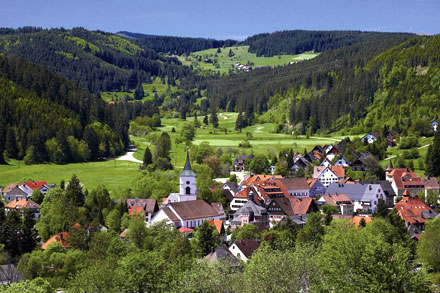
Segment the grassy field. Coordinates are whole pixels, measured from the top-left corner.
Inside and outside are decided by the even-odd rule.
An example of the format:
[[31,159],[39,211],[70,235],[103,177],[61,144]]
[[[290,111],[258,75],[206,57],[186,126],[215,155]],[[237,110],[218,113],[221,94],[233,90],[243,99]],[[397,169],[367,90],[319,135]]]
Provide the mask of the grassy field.
[[[102,183],[113,193],[126,188],[131,188],[133,182],[139,174],[138,168],[139,164],[133,162],[109,160],[109,161],[59,165],[52,164],[26,165],[21,161],[11,161],[9,165],[0,165],[0,187],[10,183],[21,182],[29,179],[38,180],[45,180],[53,184],[59,184],[61,180],[68,181],[72,175],[76,174],[84,186],[90,190]],[[195,139],[193,143],[197,145],[207,140],[211,146],[226,148],[235,147],[239,153],[262,153],[267,155],[271,153],[277,154],[282,148],[291,148],[302,153],[305,149],[310,150],[317,144],[323,145],[335,143],[335,138],[331,137],[325,138],[312,137],[308,139],[304,137],[295,138],[291,135],[275,133],[276,124],[272,123],[254,125],[246,128],[240,133],[234,129],[237,113],[218,113],[219,127],[214,134],[211,124],[197,129]],[[162,119],[162,127],[158,128],[157,132],[164,131],[168,132],[173,142],[171,154],[172,164],[178,168],[182,168],[185,162],[186,154],[186,143],[176,144],[176,138],[180,138],[180,130],[186,123],[194,121],[194,117],[190,117],[185,120],[176,118]],[[144,136],[131,136],[131,140],[138,148],[134,156],[141,161],[147,145],[154,154],[154,146],[150,142],[151,134]],[[238,148],[239,143],[245,140],[249,134],[253,135],[250,140],[251,148]],[[199,117],[200,124],[204,117]],[[171,132],[174,127],[175,132]]]
[[[177,91],[177,87],[173,86],[169,86],[165,82],[165,84],[161,82],[160,78],[156,78],[153,82],[149,84],[145,83],[142,84],[145,96],[143,100],[153,99],[155,92],[159,95],[166,94]],[[101,98],[107,102],[114,100],[120,100],[126,96],[134,98],[134,89],[127,92],[122,92],[124,91],[118,92],[115,91],[111,92],[101,92]]]
[[[179,60],[185,65],[191,65],[195,68],[199,68],[203,70],[207,70],[218,71],[222,73],[226,73],[238,63],[246,65],[246,64],[250,64],[254,67],[263,66],[272,66],[285,65],[294,62],[298,62],[316,57],[318,53],[307,52],[297,55],[281,55],[270,57],[257,57],[256,54],[248,52],[249,46],[235,46],[231,47],[221,48],[221,52],[217,54],[217,49],[209,49],[191,53],[190,56],[178,56]],[[232,50],[234,56],[229,57],[229,50]]]
[[83,163],[79,163],[63,165],[50,164],[26,165],[21,161],[12,161],[7,165],[0,165],[0,186],[4,186],[10,183],[16,183],[31,179],[34,180],[46,180],[50,184],[58,184],[63,180],[68,181],[75,173],[85,188],[90,190],[95,188],[101,184],[105,185],[109,191],[114,192],[124,188],[130,188],[135,177],[139,174],[138,168],[139,164],[131,162],[124,161],[108,160],[110,161]]
[[[237,148],[239,153],[252,153],[256,154],[261,153],[267,154],[272,153],[277,153],[282,149],[289,148],[302,153],[305,149],[310,150],[316,145],[334,144],[338,138],[330,137],[319,138],[315,137],[305,138],[307,137],[300,137],[296,138],[291,135],[278,133],[274,131],[277,125],[274,123],[258,124],[242,129],[241,133],[235,130],[235,121],[238,113],[218,113],[219,124],[219,128],[213,133],[212,125],[204,126],[203,123],[201,128],[197,129],[195,138],[192,144],[198,145],[206,140],[211,146],[224,148],[232,147]],[[185,159],[185,153],[186,147],[184,143],[176,144],[175,142],[176,138],[180,138],[180,130],[186,123],[193,122],[194,117],[189,117],[185,120],[176,118],[168,119],[165,118],[161,119],[163,125],[157,130],[168,132],[173,141],[172,160],[176,166],[183,166]],[[139,147],[134,156],[141,161],[145,149],[148,145],[153,152],[154,147],[149,144],[149,135],[141,137],[132,137],[132,141]],[[252,148],[238,148],[239,144],[247,138],[249,132],[253,137],[249,140]],[[202,123],[203,117],[198,117],[200,123]],[[174,127],[175,132],[171,132]]]

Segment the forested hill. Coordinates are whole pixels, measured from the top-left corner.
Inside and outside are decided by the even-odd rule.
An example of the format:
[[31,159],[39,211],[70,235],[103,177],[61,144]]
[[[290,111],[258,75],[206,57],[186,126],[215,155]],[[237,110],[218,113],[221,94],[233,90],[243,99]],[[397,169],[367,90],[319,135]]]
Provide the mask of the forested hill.
[[128,121],[136,116],[151,115],[158,112],[157,108],[149,104],[133,103],[110,105],[71,82],[43,67],[30,63],[22,57],[10,56],[0,56],[0,163],[4,163],[3,153],[9,158],[20,159],[24,158],[26,163],[38,163],[51,161],[56,163],[79,162],[114,156],[123,152],[129,141],[128,134]]
[[[245,74],[236,74],[219,78],[209,83],[208,88],[208,97],[212,103],[220,108],[230,111],[263,113],[267,111],[273,103],[269,103],[270,99],[278,94],[293,96],[302,88],[313,89],[315,95],[329,92],[337,82],[336,73],[340,79],[351,77],[355,69],[363,66],[372,58],[404,41],[404,37],[394,39],[374,41],[363,43],[324,52],[317,57],[310,60],[282,67],[266,68],[261,68]],[[360,85],[348,85],[345,90],[351,94],[361,92],[370,87],[367,83],[372,81],[366,78]],[[303,119],[308,120],[309,116],[305,110]],[[332,104],[341,99],[336,96]],[[344,104],[337,107],[351,107]],[[368,92],[363,96],[369,96],[370,92]],[[337,110],[334,117],[338,117]],[[333,113],[328,114],[333,117]]]
[[132,39],[138,44],[143,47],[152,49],[156,52],[179,55],[186,54],[188,55],[192,52],[214,48],[234,46],[233,45],[238,42],[234,40],[220,40],[200,38],[165,36],[146,35],[137,33],[132,33],[123,31],[118,33],[118,34],[127,38]]
[[95,93],[102,91],[124,90],[133,89],[141,82],[150,82],[152,77],[156,76],[170,80],[171,85],[177,79],[193,74],[189,68],[181,66],[177,59],[161,57],[153,50],[141,47],[128,40],[116,35],[99,31],[90,31],[80,28],[70,30],[58,29],[45,30],[37,28],[23,28],[18,30],[8,29],[0,29],[0,52],[22,56],[34,63],[45,66],[71,80],[77,82],[84,88]]
[[249,51],[255,53],[259,56],[271,57],[275,55],[286,54],[300,54],[309,51],[321,52],[332,49],[336,49],[358,43],[379,40],[395,39],[400,36],[410,36],[413,34],[403,33],[364,32],[360,31],[316,31],[294,30],[282,31],[271,33],[264,33],[255,35],[247,38],[243,43],[249,46]]

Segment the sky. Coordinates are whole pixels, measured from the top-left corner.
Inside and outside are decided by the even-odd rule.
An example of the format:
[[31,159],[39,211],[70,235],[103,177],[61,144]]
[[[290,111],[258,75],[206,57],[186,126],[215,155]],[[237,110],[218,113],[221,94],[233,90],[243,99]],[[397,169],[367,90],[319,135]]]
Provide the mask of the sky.
[[241,40],[251,35],[259,33],[298,29],[311,30],[351,30],[397,32],[409,32],[423,34],[440,34],[440,0],[317,0],[313,1],[281,0],[216,0],[177,1],[173,0],[127,0],[123,1],[113,0],[0,0],[0,27],[13,27],[34,26],[46,28],[64,27],[69,28],[80,26],[92,30],[100,30],[110,32],[127,31],[147,34],[198,37]]

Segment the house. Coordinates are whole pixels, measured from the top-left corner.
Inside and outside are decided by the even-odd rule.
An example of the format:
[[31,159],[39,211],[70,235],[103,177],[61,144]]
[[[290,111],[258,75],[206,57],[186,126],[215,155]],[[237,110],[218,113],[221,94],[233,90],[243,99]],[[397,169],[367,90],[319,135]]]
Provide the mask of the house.
[[13,183],[6,186],[3,190],[3,197],[8,201],[9,201],[17,199],[25,199],[31,197],[33,190],[30,188],[24,183]]
[[431,125],[433,129],[434,133],[435,132],[437,131],[438,123],[436,120],[433,120],[431,123]]
[[386,173],[386,180],[390,182],[392,187],[394,191],[397,196],[402,196],[406,188],[410,193],[414,195],[420,192],[425,192],[424,181],[416,174],[412,171],[406,168],[401,168],[391,169],[387,168]]
[[351,169],[354,171],[365,171],[368,165],[368,161],[370,157],[375,157],[369,152],[365,152],[360,154],[356,157],[356,159],[352,162],[351,167]]
[[283,185],[288,194],[288,196],[297,197],[302,197],[300,198],[309,197],[310,195],[310,187],[308,183],[306,178],[284,178],[276,181],[280,182]]
[[337,156],[333,164],[335,166],[341,166],[346,167],[350,166],[350,162],[341,154],[338,156]]
[[302,157],[299,157],[295,160],[293,165],[289,171],[289,173],[293,174],[293,172],[299,169],[303,169],[303,170],[307,169],[307,167],[312,165],[311,161],[307,160],[306,158],[301,156]]
[[330,205],[336,207],[341,215],[353,215],[354,209],[353,201],[345,194],[327,194],[327,195],[320,196],[322,197],[317,201],[318,205],[323,205],[325,204]]
[[256,188],[252,187],[246,187],[234,196],[234,197],[230,204],[230,209],[233,211],[235,211],[239,209],[245,205],[248,202],[249,198],[249,193],[257,194],[257,192]]
[[252,184],[261,183],[262,183],[266,181],[272,181],[284,178],[280,175],[253,175],[244,180],[243,181],[241,185],[243,186],[247,186],[249,187],[254,185]]
[[333,165],[331,161],[331,159],[330,161],[327,157],[325,158],[324,158],[320,165],[325,167],[329,167]]
[[42,187],[46,185],[47,185],[47,181],[25,181],[25,183],[29,188],[33,190],[33,191],[39,189],[37,190],[41,190]]
[[254,156],[253,154],[249,155],[240,155],[235,158],[233,165],[233,169],[238,172],[240,171],[244,171],[246,170],[245,161],[247,160],[251,160],[255,157]]
[[232,265],[236,265],[240,262],[239,261],[231,252],[228,248],[224,247],[220,247],[203,258],[209,264],[213,264],[220,260],[225,262],[229,262]]
[[229,190],[232,195],[238,194],[237,193],[241,190],[236,182],[226,182],[226,184],[225,182],[221,188],[221,190]]
[[65,248],[69,246],[69,242],[70,236],[67,232],[60,232],[62,233],[58,233],[52,237],[40,247],[42,250],[46,250],[50,245],[57,242],[61,244]]
[[318,179],[314,178],[309,178],[308,177],[307,182],[309,185],[309,196],[312,198],[316,198],[314,197],[320,196],[324,194],[326,189]]
[[238,209],[232,216],[230,223],[231,231],[236,227],[240,227],[249,224],[253,224],[259,227],[267,228],[269,225],[269,219],[267,210],[262,206],[258,204],[254,199],[254,193],[250,192],[249,196],[249,200],[247,201],[245,205]]
[[378,134],[376,133],[369,133],[367,134],[361,138],[361,141],[364,142],[368,142],[368,144],[371,144],[378,140]]
[[261,183],[252,183],[252,186],[256,188],[257,194],[259,196],[259,200],[261,200],[266,203],[269,202],[270,199],[275,198],[284,197],[288,197],[289,195],[284,185],[278,180],[269,180]]
[[367,184],[380,184],[383,191],[386,197],[385,203],[388,208],[392,208],[393,207],[395,203],[396,195],[392,186],[391,183],[385,180],[379,180],[375,181],[365,181],[362,183]]
[[246,262],[250,259],[253,253],[259,248],[260,244],[259,240],[253,239],[249,239],[245,240],[238,240],[234,242],[229,246],[229,250],[237,259],[242,260]]
[[363,184],[365,183],[350,184],[332,183],[326,190],[326,194],[346,194],[352,201],[354,205],[354,211],[364,213],[373,213],[375,210],[380,198],[386,202],[386,197],[384,192],[380,184]]
[[[159,209],[156,199],[145,199],[133,198],[131,199],[127,199],[126,202],[127,206],[129,210],[129,214],[136,213],[134,212],[140,212],[144,215],[147,222],[150,222],[152,218],[157,212]],[[139,211],[139,208],[143,210]]]
[[434,177],[432,177],[422,178],[425,189],[425,197],[428,196],[428,192],[435,192],[438,196],[440,192],[440,186],[438,180]]
[[329,184],[337,182],[339,180],[344,178],[345,174],[345,168],[341,166],[332,166],[328,167],[320,166],[316,166],[314,167],[314,171],[313,178],[317,179],[321,182],[324,187],[328,187],[330,185]]
[[35,218],[38,219],[40,218],[40,205],[39,205],[30,199],[25,198],[27,199],[18,199],[12,200],[8,203],[5,205],[5,209],[6,213],[7,213],[12,210],[21,211],[25,210],[23,209],[27,209],[31,210],[34,215]]
[[326,151],[326,157],[329,161],[333,161],[333,160],[336,156],[340,155],[341,152],[340,151],[336,146],[332,145],[327,148],[326,147],[325,153]]
[[151,219],[150,224],[154,224],[163,221],[172,224],[177,228],[184,227],[189,228],[193,228],[198,227],[202,224],[204,220],[225,220],[225,216],[218,213],[218,212],[211,204],[204,200],[195,200],[191,201],[171,202],[165,207],[159,210]]
[[[430,219],[434,218],[437,214],[433,209],[423,202],[416,196],[411,196],[409,190],[405,190],[403,194],[402,200],[401,200],[395,204],[394,208],[402,219],[408,229],[412,229],[414,232],[423,231],[425,222]],[[412,228],[410,227],[415,226]]]
[[269,214],[269,219],[271,224],[280,222],[285,216],[291,218],[295,216],[303,216],[307,215],[312,212],[315,212],[319,210],[316,204],[312,198],[276,198],[271,201],[267,206],[267,210]]

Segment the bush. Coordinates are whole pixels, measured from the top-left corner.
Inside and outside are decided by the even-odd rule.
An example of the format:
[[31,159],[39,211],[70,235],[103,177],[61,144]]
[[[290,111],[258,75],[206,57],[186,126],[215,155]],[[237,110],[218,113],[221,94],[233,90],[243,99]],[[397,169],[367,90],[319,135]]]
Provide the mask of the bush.
[[418,139],[415,137],[403,137],[402,139],[401,137],[399,148],[402,149],[408,149],[412,148],[417,147],[419,146]]

